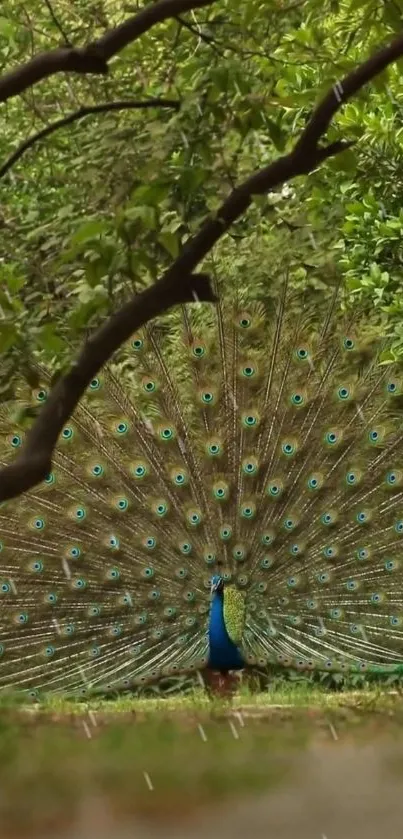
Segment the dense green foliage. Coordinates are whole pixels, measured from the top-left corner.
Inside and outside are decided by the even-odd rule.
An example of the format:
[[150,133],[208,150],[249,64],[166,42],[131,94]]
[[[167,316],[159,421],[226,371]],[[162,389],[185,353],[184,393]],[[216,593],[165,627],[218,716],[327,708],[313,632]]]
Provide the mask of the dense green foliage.
[[[0,165],[4,164],[22,142],[51,123],[83,107],[101,103],[163,97],[181,101],[180,111],[161,107],[150,110],[120,110],[91,115],[53,133],[29,148],[1,179],[0,320],[3,396],[11,394],[11,372],[17,366],[29,375],[29,354],[39,349],[50,363],[66,362],[86,332],[135,291],[156,279],[207,215],[244,177],[289,149],[301,131],[320,94],[401,28],[402,1],[316,0],[300,3],[220,0],[213,5],[154,27],[113,60],[108,78],[57,74],[3,104]],[[268,295],[278,276],[290,269],[292,282],[307,278],[319,289],[341,271],[351,301],[358,298],[389,320],[398,353],[403,347],[400,300],[402,213],[400,206],[403,90],[398,63],[341,110],[328,134],[328,140],[357,138],[357,145],[308,176],[299,178],[278,193],[259,200],[214,250],[214,271],[226,281],[257,282]],[[3,73],[45,49],[69,42],[80,47],[135,12],[120,0],[44,4],[4,0],[0,20],[0,60]]]

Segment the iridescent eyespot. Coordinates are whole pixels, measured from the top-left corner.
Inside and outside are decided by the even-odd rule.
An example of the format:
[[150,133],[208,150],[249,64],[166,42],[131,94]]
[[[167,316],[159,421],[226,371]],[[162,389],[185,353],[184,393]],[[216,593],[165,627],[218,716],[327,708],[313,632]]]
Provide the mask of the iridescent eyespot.
[[300,346],[295,351],[296,358],[301,361],[304,361],[308,359],[309,355],[309,352],[306,347]]
[[223,541],[227,541],[231,538],[232,534],[232,528],[228,525],[223,525],[225,526],[221,527],[219,533],[220,537]]
[[334,511],[329,511],[324,513],[321,516],[321,521],[325,526],[329,526],[335,523],[337,519],[337,515]]
[[182,554],[188,555],[190,554],[192,550],[192,546],[190,542],[184,542],[180,543],[179,548]]
[[304,396],[303,394],[299,392],[294,392],[296,393],[291,394],[291,403],[295,406],[299,407],[303,405],[305,401]]
[[343,401],[346,401],[350,396],[350,391],[348,387],[344,386],[338,388],[337,393],[338,398]]
[[187,484],[188,480],[188,475],[183,471],[175,471],[173,474],[173,480],[176,486],[183,486]]
[[192,510],[187,512],[187,521],[188,521],[190,525],[195,526],[199,525],[202,519],[201,513],[200,512],[195,510]]
[[150,394],[156,391],[157,386],[155,381],[151,379],[145,377],[142,381],[142,386],[144,391],[148,394]]
[[214,400],[214,394],[210,391],[205,391],[201,393],[201,399],[204,404],[213,404]]
[[139,336],[135,336],[137,337],[134,337],[131,343],[131,345],[132,349],[136,352],[140,351],[143,348],[144,344],[143,340]]
[[127,433],[129,428],[128,422],[124,421],[120,421],[116,426],[116,431],[118,435],[123,435]]
[[215,456],[220,454],[222,450],[221,451],[221,446],[217,443],[212,442],[214,443],[209,443],[207,446],[207,451],[209,455]]
[[341,440],[342,438],[342,432],[335,430],[329,430],[325,435],[324,439],[326,444],[333,446],[337,445]]
[[37,530],[43,530],[45,527],[45,520],[42,518],[38,517],[38,518],[33,519],[32,524],[34,529]]
[[247,329],[250,327],[251,323],[251,319],[247,316],[245,315],[238,320],[238,324],[241,329]]
[[253,475],[257,473],[258,469],[258,463],[256,459],[245,459],[242,463],[242,470],[245,475]]
[[104,473],[104,467],[100,464],[95,464],[91,469],[91,474],[95,477],[101,477]]
[[344,349],[352,351],[351,350],[355,348],[355,343],[353,339],[350,337],[345,337],[343,340],[343,345]]
[[43,562],[40,560],[36,560],[31,563],[31,570],[36,573],[41,573],[43,570]]
[[261,561],[260,563],[260,567],[265,570],[266,570],[272,567],[273,563],[273,557],[269,556],[265,556]]
[[328,545],[324,547],[322,552],[325,557],[331,559],[336,557],[338,552],[337,547],[333,545]]
[[215,485],[217,486],[213,486],[212,493],[214,498],[218,499],[219,500],[225,500],[228,496],[228,487],[224,485]]
[[73,431],[72,427],[68,426],[67,426],[63,429],[62,433],[62,437],[65,441],[66,440],[72,439],[73,435]]
[[94,377],[90,383],[89,387],[91,391],[95,391],[99,389],[100,389],[101,383],[100,379],[98,377]]
[[397,560],[391,559],[385,562],[384,566],[386,571],[391,572],[399,569],[399,563]]
[[241,517],[247,519],[251,519],[255,516],[256,510],[256,505],[252,502],[244,504],[243,503],[240,507],[240,513]]
[[205,346],[201,343],[194,343],[192,347],[192,354],[193,358],[200,360],[205,354],[206,350]]
[[248,378],[252,378],[256,373],[256,369],[252,364],[248,364],[241,369],[241,373],[243,377]]
[[282,482],[274,480],[267,485],[266,490],[267,494],[271,496],[273,498],[277,498],[281,495],[283,488]]
[[386,482],[387,486],[392,488],[395,487],[397,488],[400,487],[402,479],[402,474],[400,470],[396,469],[397,470],[389,470],[386,475]]
[[348,486],[355,486],[360,483],[361,478],[361,474],[358,470],[356,471],[352,470],[348,472],[347,471],[346,477],[345,479]]
[[50,472],[46,477],[44,480],[44,483],[49,486],[54,484],[56,479],[55,476],[56,475],[52,472]]
[[251,413],[249,413],[242,416],[242,423],[244,427],[248,428],[252,428],[257,426],[258,424],[258,417]]
[[391,380],[387,383],[386,387],[387,393],[394,396],[399,394],[400,392],[400,383],[395,380]]
[[269,531],[265,531],[261,536],[261,541],[260,539],[262,545],[267,546],[273,544],[275,537],[275,536],[274,532]]
[[300,581],[300,579],[298,575],[293,575],[287,579],[287,585],[289,588],[293,588],[297,587]]
[[165,427],[160,430],[160,437],[163,441],[167,441],[172,439],[174,435],[173,429],[169,427]]
[[36,400],[40,402],[42,402],[46,401],[48,395],[46,390],[45,389],[41,389],[36,392]]
[[296,445],[291,441],[284,441],[281,446],[281,450],[284,455],[288,457],[293,455],[296,451]]
[[81,578],[76,578],[73,582],[73,588],[77,590],[84,590],[86,587],[86,582],[84,578],[80,577]]
[[14,448],[21,446],[22,442],[21,436],[17,434],[15,434],[11,436],[10,441],[11,446]]

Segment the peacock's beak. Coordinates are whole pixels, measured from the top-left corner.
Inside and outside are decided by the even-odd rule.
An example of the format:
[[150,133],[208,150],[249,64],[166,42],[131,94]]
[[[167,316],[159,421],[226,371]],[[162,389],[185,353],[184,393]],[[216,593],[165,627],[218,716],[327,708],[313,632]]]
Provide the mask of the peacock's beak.
[[219,583],[217,581],[213,581],[211,584],[211,594],[212,594],[218,590]]

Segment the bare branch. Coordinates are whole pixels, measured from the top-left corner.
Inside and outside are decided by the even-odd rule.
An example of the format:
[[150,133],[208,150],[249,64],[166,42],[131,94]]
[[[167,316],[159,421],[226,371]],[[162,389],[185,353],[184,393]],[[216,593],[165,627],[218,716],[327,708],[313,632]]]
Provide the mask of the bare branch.
[[148,109],[158,107],[172,108],[178,111],[180,108],[180,102],[176,100],[157,98],[141,101],[127,100],[129,101],[119,101],[81,108],[77,111],[47,126],[24,141],[3,165],[0,169],[0,178],[2,178],[21,157],[26,151],[36,143],[61,128],[94,113],[100,113],[128,109]]
[[49,0],[44,0],[47,7],[51,17],[54,23],[62,36],[65,43],[67,47],[71,47],[72,45],[70,41],[61,24],[56,16],[52,6]]
[[158,0],[154,3],[150,3],[137,14],[115,28],[106,32],[101,38],[81,48],[64,47],[39,54],[30,61],[5,74],[0,80],[0,103],[20,93],[45,78],[59,72],[72,72],[80,74],[107,74],[109,60],[155,25],[169,18],[196,8],[212,5],[215,0]]
[[317,146],[332,117],[346,100],[389,64],[403,54],[403,35],[389,46],[377,53],[349,74],[343,81],[343,97],[335,95],[334,88],[324,98],[313,113],[301,137],[290,152],[263,169],[253,174],[231,193],[214,215],[207,219],[197,234],[188,241],[177,259],[158,282],[132,299],[104,323],[83,348],[71,370],[57,381],[38,417],[31,428],[20,454],[11,464],[0,470],[0,502],[14,497],[42,481],[51,469],[53,452],[60,432],[92,379],[113,354],[139,327],[176,304],[194,300],[215,302],[208,277],[204,274],[194,275],[194,269],[230,227],[249,207],[255,195],[264,194],[301,174],[309,173],[330,156],[337,154],[350,147],[353,143],[340,140],[323,147]]
[[163,277],[157,284],[134,296],[131,300],[115,313],[88,339],[71,370],[57,381],[51,391],[48,399],[30,430],[20,456],[11,464],[0,471],[0,500],[12,498],[43,480],[51,469],[51,459],[60,431],[76,406],[89,383],[101,367],[136,329],[159,314],[177,304],[199,301],[215,302],[216,298],[212,290],[209,277],[205,274],[195,274],[190,277],[181,277],[181,282]]

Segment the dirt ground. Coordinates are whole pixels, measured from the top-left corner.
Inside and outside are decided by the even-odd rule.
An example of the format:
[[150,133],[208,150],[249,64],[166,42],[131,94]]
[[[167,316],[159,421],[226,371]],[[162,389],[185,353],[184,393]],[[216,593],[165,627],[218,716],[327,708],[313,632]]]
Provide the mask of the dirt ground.
[[66,831],[57,831],[51,839],[172,839],[266,839],[399,839],[403,834],[403,745],[379,742],[365,745],[339,742],[328,744],[319,742],[311,745],[302,757],[289,756],[294,763],[293,780],[265,794],[243,800],[240,796],[229,804],[207,807],[182,823],[180,818],[168,825],[158,818],[157,824],[146,824],[134,819],[123,823],[107,809],[102,799],[96,797],[84,799],[78,822]]

